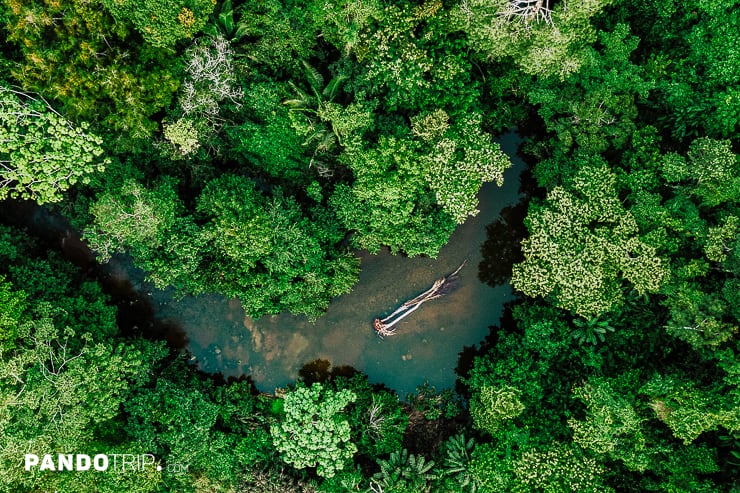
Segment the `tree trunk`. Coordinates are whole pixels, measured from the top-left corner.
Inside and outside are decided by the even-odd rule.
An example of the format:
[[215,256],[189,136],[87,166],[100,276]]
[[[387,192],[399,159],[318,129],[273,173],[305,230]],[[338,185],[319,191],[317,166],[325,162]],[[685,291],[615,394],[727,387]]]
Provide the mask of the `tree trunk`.
[[468,260],[464,260],[457,269],[450,274],[442,278],[436,280],[432,286],[427,290],[414,298],[405,302],[397,309],[389,315],[382,319],[378,318],[374,319],[373,323],[373,327],[377,335],[382,339],[387,336],[393,336],[396,332],[395,325],[420,307],[424,302],[441,297],[449,292],[450,288],[456,279],[458,274]]

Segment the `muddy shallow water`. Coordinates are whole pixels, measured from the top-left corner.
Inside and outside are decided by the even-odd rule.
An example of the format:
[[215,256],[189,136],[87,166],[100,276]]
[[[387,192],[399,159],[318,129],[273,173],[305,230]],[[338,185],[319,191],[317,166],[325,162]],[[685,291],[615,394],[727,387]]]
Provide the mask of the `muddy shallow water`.
[[[486,238],[486,226],[497,218],[501,209],[518,201],[519,175],[525,166],[515,155],[518,138],[512,133],[501,138],[502,146],[515,163],[506,172],[502,189],[491,183],[484,185],[479,196],[481,212],[458,228],[436,259],[393,256],[384,251],[376,255],[358,251],[362,269],[359,282],[351,293],[334,299],[326,314],[313,324],[305,318],[284,314],[255,320],[245,316],[238,300],[229,300],[216,296],[186,297],[177,301],[169,291],[151,290],[144,282],[138,286],[150,293],[155,315],[162,322],[181,327],[187,337],[186,349],[192,354],[192,362],[205,371],[230,376],[250,375],[259,389],[268,392],[295,380],[299,369],[305,364],[320,358],[330,361],[334,367],[348,365],[368,374],[372,383],[383,383],[398,392],[401,398],[426,381],[440,389],[454,386],[458,354],[464,347],[478,343],[487,335],[489,326],[498,323],[504,303],[513,298],[508,283],[492,289],[478,280],[478,268],[481,258],[480,248]],[[387,315],[405,301],[428,289],[435,280],[453,271],[465,258],[469,261],[460,273],[457,289],[442,298],[429,301],[397,325],[397,335],[379,340],[370,326],[373,318]],[[137,277],[125,264],[114,262],[109,266],[114,275]]]

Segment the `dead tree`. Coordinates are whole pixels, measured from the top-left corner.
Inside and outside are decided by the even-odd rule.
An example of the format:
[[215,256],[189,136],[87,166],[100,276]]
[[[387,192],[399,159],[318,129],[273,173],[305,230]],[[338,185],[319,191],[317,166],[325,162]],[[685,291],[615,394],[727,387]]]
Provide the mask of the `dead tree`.
[[389,315],[382,319],[378,318],[373,320],[373,327],[377,335],[382,339],[387,336],[391,336],[395,334],[397,329],[395,325],[420,307],[424,302],[441,297],[449,292],[456,279],[458,274],[468,260],[464,260],[457,269],[450,274],[435,281],[433,285],[429,289],[412,299],[405,302],[397,309]]
[[543,22],[554,27],[552,19],[552,10],[550,7],[550,0],[510,0],[502,11],[498,15],[509,21],[519,18],[525,25],[529,25],[533,21],[538,23]]

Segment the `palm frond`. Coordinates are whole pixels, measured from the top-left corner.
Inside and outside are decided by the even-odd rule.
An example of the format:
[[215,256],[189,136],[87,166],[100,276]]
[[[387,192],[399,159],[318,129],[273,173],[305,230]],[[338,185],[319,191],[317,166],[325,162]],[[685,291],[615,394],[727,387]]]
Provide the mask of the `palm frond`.
[[331,80],[322,91],[322,94],[326,100],[331,101],[335,98],[339,91],[341,85],[344,81],[348,79],[348,75],[340,74],[331,79]]
[[307,76],[310,85],[313,90],[318,93],[321,88],[324,87],[324,79],[317,69],[304,60],[302,63],[306,71]]
[[284,100],[283,104],[289,106],[293,109],[310,109],[313,105],[313,99],[308,94],[293,83],[294,82],[289,81],[288,83],[293,91],[297,97]]

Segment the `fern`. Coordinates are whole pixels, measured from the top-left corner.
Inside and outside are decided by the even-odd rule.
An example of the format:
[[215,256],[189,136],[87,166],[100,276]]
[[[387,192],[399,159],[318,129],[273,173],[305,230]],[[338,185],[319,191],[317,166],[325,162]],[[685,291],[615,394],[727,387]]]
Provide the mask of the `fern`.
[[341,74],[334,77],[326,86],[322,91],[322,95],[326,100],[331,101],[337,96],[340,87],[343,82],[348,79],[348,76]]
[[324,78],[317,69],[304,60],[303,59],[302,63],[305,69],[308,81],[311,88],[318,95],[320,89],[324,87]]

